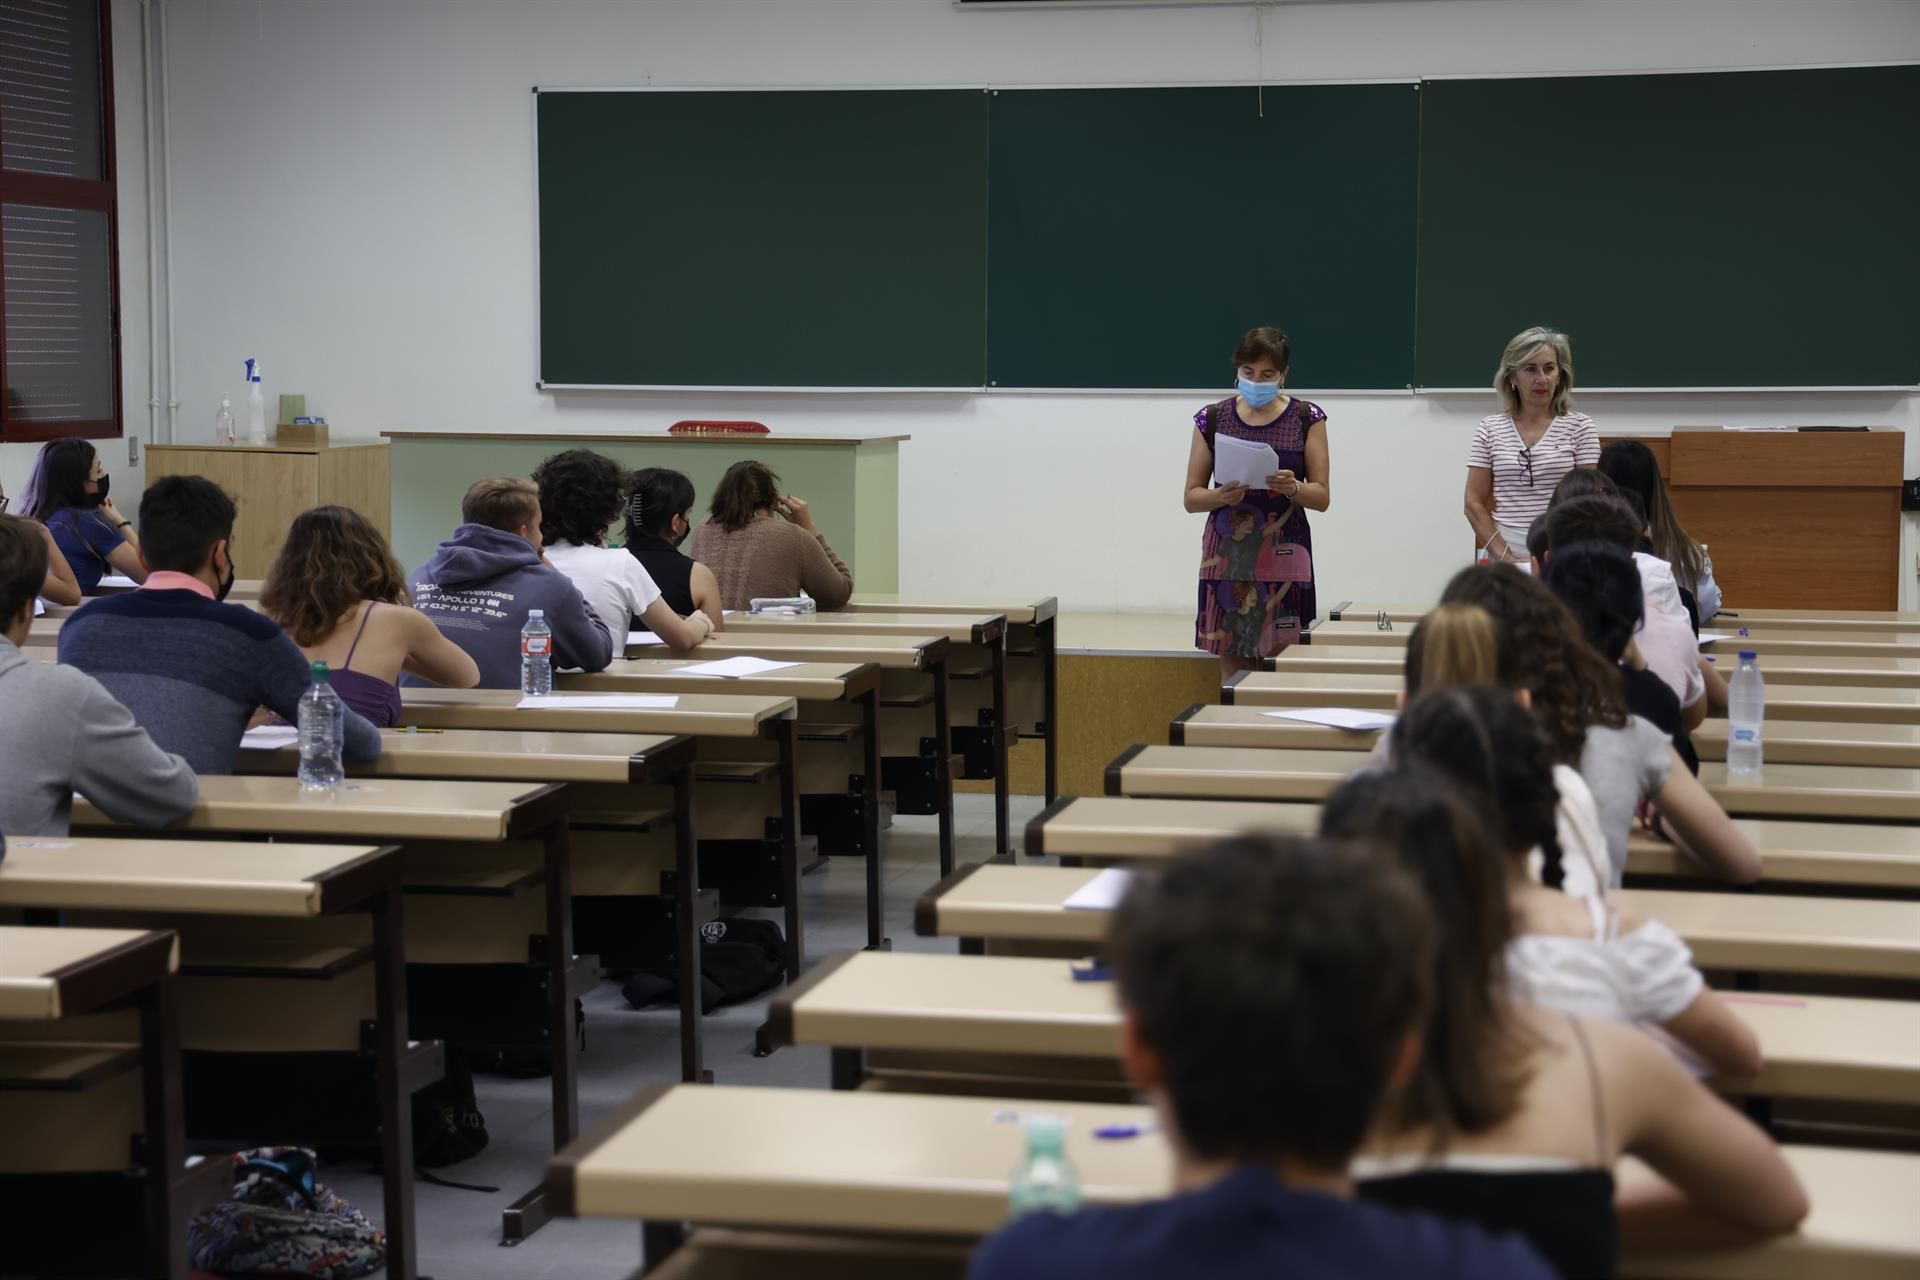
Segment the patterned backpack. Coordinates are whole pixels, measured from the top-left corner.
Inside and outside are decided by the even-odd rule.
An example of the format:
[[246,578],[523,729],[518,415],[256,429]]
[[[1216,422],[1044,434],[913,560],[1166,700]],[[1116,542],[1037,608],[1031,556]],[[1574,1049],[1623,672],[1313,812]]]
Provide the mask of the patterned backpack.
[[189,1230],[189,1258],[194,1267],[226,1275],[308,1277],[314,1280],[353,1280],[383,1268],[386,1256],[385,1238],[364,1215],[316,1179],[317,1157],[313,1151],[296,1147],[266,1147],[240,1152],[232,1156],[235,1179],[233,1197],[194,1219]]

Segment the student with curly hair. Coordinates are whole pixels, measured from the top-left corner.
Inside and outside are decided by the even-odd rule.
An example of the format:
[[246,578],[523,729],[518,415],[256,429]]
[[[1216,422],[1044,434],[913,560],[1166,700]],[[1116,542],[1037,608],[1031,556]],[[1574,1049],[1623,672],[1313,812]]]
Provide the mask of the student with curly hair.
[[260,610],[278,622],[310,660],[327,662],[331,684],[348,707],[383,729],[397,723],[402,705],[398,684],[402,671],[447,688],[473,688],[481,676],[473,657],[446,637],[428,617],[413,608],[404,576],[381,533],[352,508],[330,505],[309,509],[294,520],[263,584]]
[[532,474],[539,491],[542,534],[546,560],[570,579],[609,631],[616,652],[623,652],[629,631],[639,622],[676,650],[690,650],[715,631],[714,619],[696,609],[683,619],[666,600],[637,557],[606,545],[606,535],[627,508],[629,475],[617,462],[593,451],[575,448],[546,458]]
[[1455,575],[1443,593],[1442,602],[1477,604],[1492,616],[1499,631],[1501,684],[1528,693],[1532,711],[1549,735],[1559,762],[1576,766],[1594,795],[1612,864],[1607,884],[1618,887],[1624,872],[1628,840],[1638,808],[1652,804],[1657,828],[1712,875],[1739,884],[1760,878],[1760,855],[1675,753],[1670,736],[1651,723],[1628,713],[1619,671],[1589,644],[1572,614],[1542,583],[1508,565],[1474,566]]
[[[1446,748],[1462,745],[1478,767],[1511,753],[1506,730],[1537,738],[1540,731],[1506,691],[1452,689],[1421,700],[1402,723],[1411,730],[1403,755],[1449,767],[1362,773],[1331,795],[1323,812],[1320,837],[1390,854],[1423,886],[1436,924],[1437,944],[1421,1057],[1405,1089],[1387,1099],[1353,1167],[1360,1198],[1522,1235],[1565,1277],[1612,1276],[1620,1251],[1755,1240],[1790,1231],[1808,1211],[1805,1191],[1768,1136],[1697,1080],[1605,998],[1596,1007],[1545,999],[1530,978],[1535,946],[1589,950],[1596,997],[1618,994],[1605,980],[1617,976],[1633,992],[1624,941],[1588,942],[1586,912],[1575,900],[1533,884],[1520,865],[1528,840],[1497,820],[1490,832],[1474,816],[1501,807],[1472,778],[1468,760]],[[1662,1009],[1680,1005],[1669,1030],[1704,1010],[1745,1031],[1699,982],[1678,939],[1669,959],[1693,975],[1691,999],[1672,982]],[[1550,824],[1550,788],[1542,766],[1552,753],[1542,738],[1532,755],[1534,821]],[[1617,1187],[1613,1169],[1623,1155],[1637,1156],[1662,1177]],[[1474,708],[1502,713],[1510,723],[1487,733]],[[1751,1071],[1757,1057],[1732,1059],[1733,1069]],[[1659,927],[1637,922],[1625,938]]]

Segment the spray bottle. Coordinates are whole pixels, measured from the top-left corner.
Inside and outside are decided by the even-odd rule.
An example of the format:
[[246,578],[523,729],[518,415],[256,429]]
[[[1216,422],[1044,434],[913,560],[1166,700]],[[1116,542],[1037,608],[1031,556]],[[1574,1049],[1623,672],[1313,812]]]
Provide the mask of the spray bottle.
[[267,443],[265,404],[259,362],[254,358],[247,358],[246,363],[246,376],[249,387],[248,400],[248,437],[250,443],[258,445]]

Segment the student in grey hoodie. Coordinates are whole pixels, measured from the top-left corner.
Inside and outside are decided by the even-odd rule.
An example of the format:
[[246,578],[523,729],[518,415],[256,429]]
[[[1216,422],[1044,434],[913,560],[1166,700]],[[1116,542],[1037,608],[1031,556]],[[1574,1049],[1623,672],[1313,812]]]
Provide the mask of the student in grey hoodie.
[[0,517],[0,834],[58,836],[67,834],[72,796],[76,790],[113,819],[148,827],[161,826],[188,813],[198,798],[196,777],[186,761],[157,747],[129,713],[96,679],[74,668],[28,659],[20,650],[33,620],[35,596],[45,579],[49,554],[41,528],[25,519]]
[[526,478],[496,477],[475,482],[462,500],[462,523],[408,579],[415,606],[474,659],[480,670],[479,688],[520,688],[520,634],[532,609],[541,609],[552,631],[552,660],[555,668],[574,667],[600,672],[616,653],[608,629],[594,613],[569,578],[545,560],[541,535],[541,512],[537,487]]

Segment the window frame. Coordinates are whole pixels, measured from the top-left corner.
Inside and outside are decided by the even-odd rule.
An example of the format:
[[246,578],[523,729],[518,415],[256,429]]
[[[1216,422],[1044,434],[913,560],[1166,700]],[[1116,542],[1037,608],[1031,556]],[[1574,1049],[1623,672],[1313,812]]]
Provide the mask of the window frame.
[[[17,423],[10,420],[6,396],[0,393],[0,443],[40,442],[70,436],[92,439],[112,439],[124,436],[121,303],[113,69],[110,0],[91,0],[98,35],[101,138],[101,179],[85,180],[5,169],[4,154],[0,152],[0,203],[104,213],[107,222],[111,390],[111,418]],[[4,378],[6,354],[5,262],[0,253],[0,378]]]

